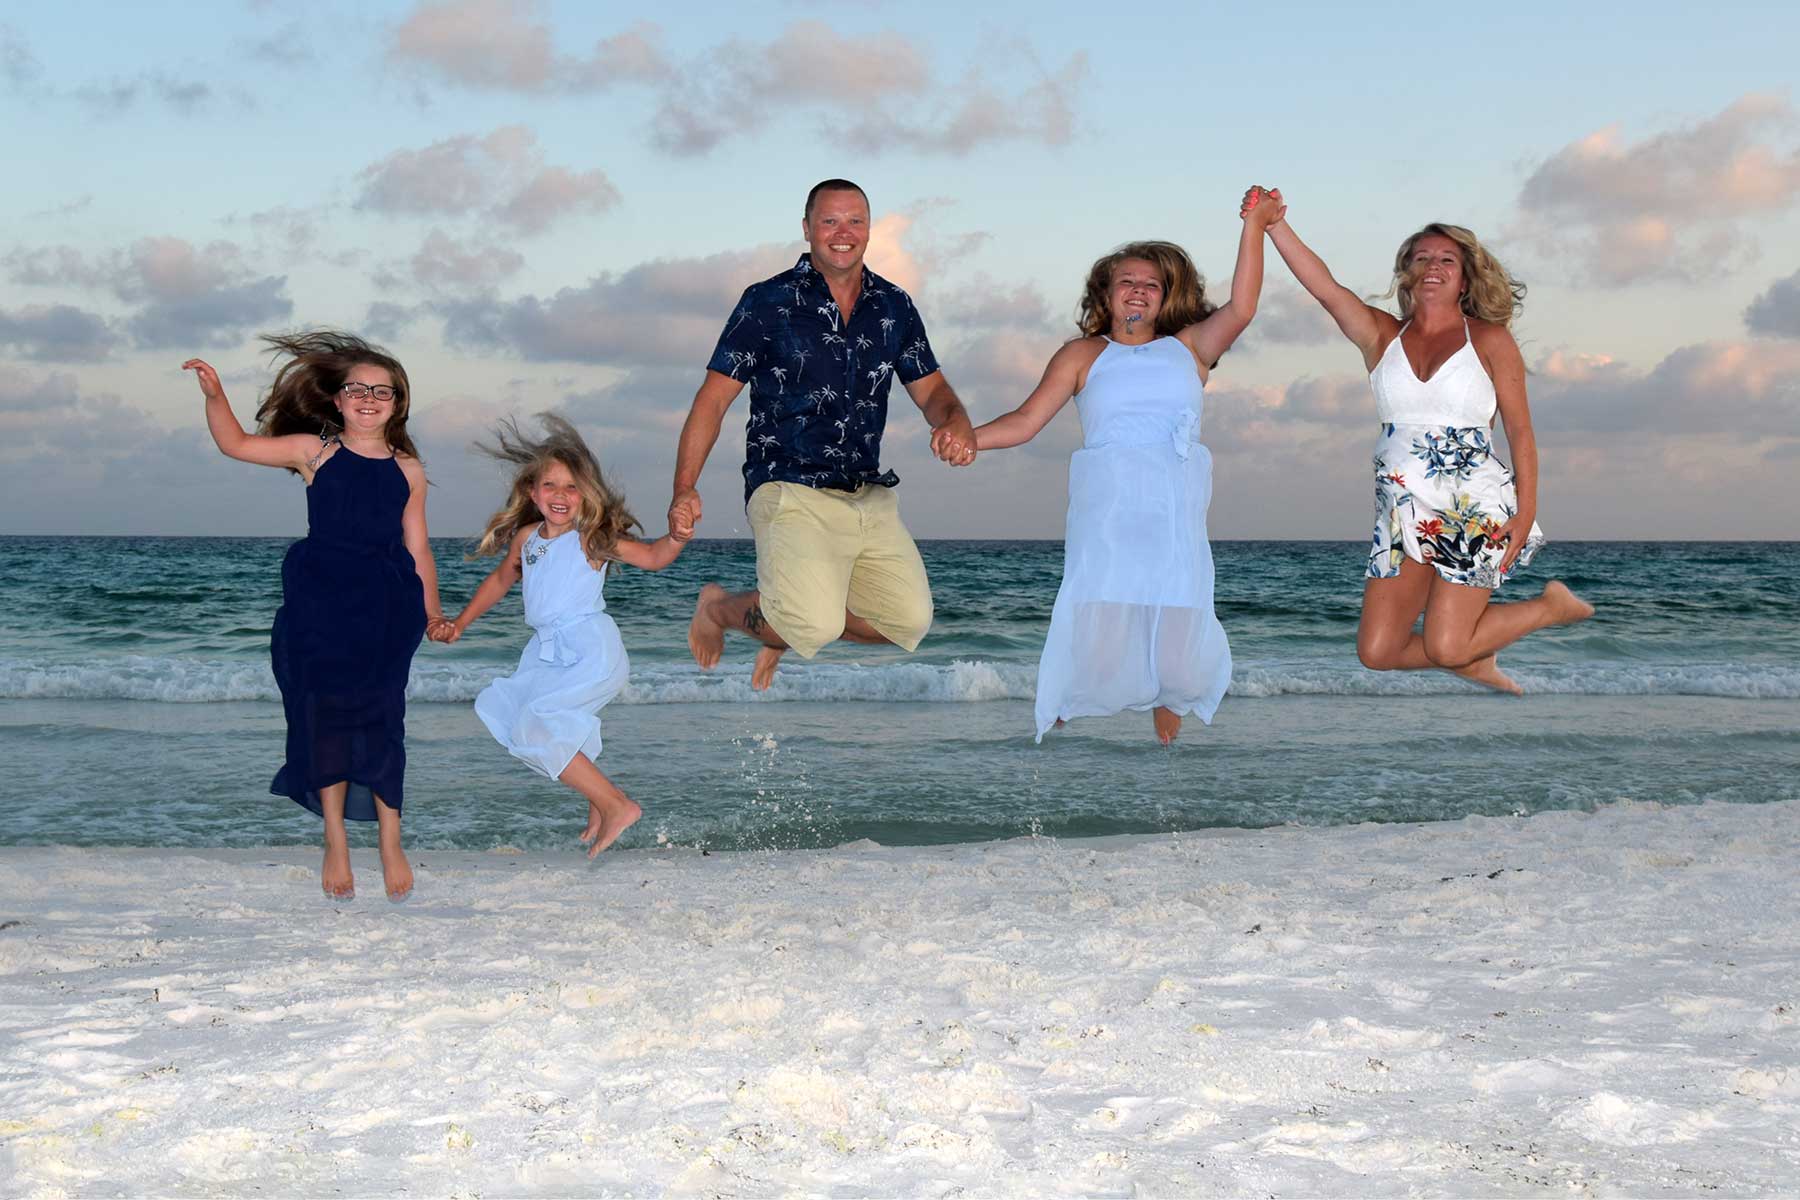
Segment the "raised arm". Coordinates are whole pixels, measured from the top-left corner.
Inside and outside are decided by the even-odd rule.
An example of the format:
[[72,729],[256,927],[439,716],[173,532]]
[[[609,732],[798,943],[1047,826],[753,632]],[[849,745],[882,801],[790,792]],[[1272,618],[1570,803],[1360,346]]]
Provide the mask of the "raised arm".
[[1243,221],[1229,300],[1203,320],[1181,331],[1178,335],[1208,367],[1217,362],[1248,326],[1256,313],[1263,281],[1264,265],[1263,243],[1265,230],[1280,217],[1281,206],[1275,192],[1253,187],[1246,191],[1240,213]]
[[395,458],[410,486],[411,493],[402,515],[402,538],[415,564],[415,570],[422,583],[424,604],[427,620],[427,632],[444,621],[434,556],[430,544],[426,521],[426,497],[429,487],[423,467],[418,460],[408,455],[396,454]]
[[1528,406],[1525,368],[1515,340],[1505,328],[1484,322],[1471,322],[1471,339],[1494,384],[1499,415],[1505,427],[1516,489],[1517,513],[1503,524],[1494,539],[1509,544],[1500,569],[1508,571],[1524,548],[1535,516],[1537,502],[1538,454]]
[[612,556],[631,566],[650,571],[659,571],[671,564],[680,554],[688,539],[677,538],[672,533],[651,541],[643,541],[621,536],[613,546]]
[[1280,206],[1276,219],[1269,225],[1269,234],[1278,252],[1298,282],[1323,306],[1345,336],[1363,353],[1366,366],[1372,370],[1379,355],[1399,323],[1389,314],[1371,306],[1335,279],[1326,264],[1300,239],[1286,219],[1286,207],[1277,188],[1272,194]]
[[308,461],[316,455],[320,446],[319,438],[304,434],[293,434],[276,437],[263,436],[247,433],[233,413],[216,370],[204,360],[196,358],[184,362],[182,370],[194,370],[203,395],[208,429],[222,453],[238,461],[305,472]]
[[695,397],[681,432],[668,517],[671,535],[681,540],[690,538],[702,515],[702,503],[696,487],[703,467],[720,433],[725,413],[744,386],[743,382],[709,369]]
[[456,618],[444,622],[443,629],[432,631],[435,639],[454,644],[472,623],[501,600],[522,577],[521,553],[523,544],[530,535],[530,527],[517,532],[501,560],[481,583]]
[[1078,390],[1081,372],[1097,358],[1092,343],[1098,339],[1078,339],[1060,347],[1047,365],[1039,382],[1032,392],[1016,409],[973,429],[975,446],[982,451],[1016,446],[1032,440]]
[[937,457],[954,466],[966,466],[974,460],[976,450],[971,421],[964,407],[940,369],[903,385],[924,416],[932,430],[931,449]]

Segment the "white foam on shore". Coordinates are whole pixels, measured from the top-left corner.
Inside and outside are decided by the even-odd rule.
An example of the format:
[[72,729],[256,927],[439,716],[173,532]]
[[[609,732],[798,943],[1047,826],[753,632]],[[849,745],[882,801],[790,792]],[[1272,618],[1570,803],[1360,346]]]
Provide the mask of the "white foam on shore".
[[1427,825],[1233,831],[1104,841],[701,855],[648,849],[604,857],[420,852],[418,895],[400,908],[382,901],[375,862],[358,852],[360,899],[342,905],[318,897],[314,852],[0,849],[0,1170],[10,1194],[737,1195],[1660,1194],[1791,1194],[1800,1189],[1800,926],[1793,918],[1800,803],[1672,808],[1650,805]]
[[[748,663],[731,663],[709,673],[685,663],[637,665],[630,684],[615,703],[874,702],[962,703],[1033,699],[1037,667],[1030,663],[960,660],[945,664],[906,662],[872,665],[792,662],[784,665],[770,692],[751,689]],[[123,656],[76,665],[0,659],[0,699],[87,699],[194,703],[280,700],[271,672],[264,661]],[[1533,695],[1673,695],[1782,700],[1800,698],[1800,667],[1772,663],[1623,663],[1567,665],[1514,670],[1515,677]],[[1234,698],[1262,699],[1289,696],[1417,696],[1466,694],[1480,689],[1441,672],[1370,672],[1355,666],[1331,667],[1240,662],[1229,689]],[[512,669],[512,662],[453,664],[416,662],[407,693],[412,702],[469,703],[491,679]]]

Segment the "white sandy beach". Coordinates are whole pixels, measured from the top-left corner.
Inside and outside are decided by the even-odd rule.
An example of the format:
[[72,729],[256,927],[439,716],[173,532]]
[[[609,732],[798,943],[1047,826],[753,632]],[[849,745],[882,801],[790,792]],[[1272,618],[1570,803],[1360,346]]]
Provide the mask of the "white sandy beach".
[[1647,805],[1429,825],[1235,831],[1099,841],[704,855],[681,849],[610,854],[591,868],[577,856],[420,852],[416,899],[387,904],[372,854],[358,851],[359,899],[332,905],[318,895],[314,851],[0,850],[0,1190],[7,1195],[1231,1195],[1772,1195],[1800,1193],[1800,948],[1794,803],[1666,808]]

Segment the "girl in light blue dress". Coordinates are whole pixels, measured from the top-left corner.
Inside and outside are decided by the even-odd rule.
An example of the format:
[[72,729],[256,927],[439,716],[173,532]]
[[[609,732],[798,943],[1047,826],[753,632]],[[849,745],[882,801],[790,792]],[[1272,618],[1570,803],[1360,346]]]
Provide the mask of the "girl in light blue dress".
[[625,535],[639,524],[605,482],[596,460],[573,427],[559,415],[539,414],[547,435],[534,442],[510,419],[497,427],[495,445],[476,448],[517,468],[507,503],[490,518],[475,553],[502,555],[500,563],[481,584],[460,614],[432,636],[451,643],[523,578],[525,617],[535,630],[514,673],[495,680],[476,698],[476,713],[500,744],[541,774],[564,782],[588,800],[588,821],[580,839],[591,859],[641,816],[641,809],[594,765],[602,746],[599,712],[627,683],[630,664],[615,623],[605,610],[603,584],[611,561],[657,571],[674,561],[684,545],[669,535],[648,543]]
[[1031,439],[1073,397],[1080,414],[1085,441],[1071,459],[1064,571],[1039,669],[1035,708],[1036,737],[1069,718],[1149,710],[1160,742],[1171,743],[1187,714],[1209,722],[1231,681],[1229,642],[1213,611],[1213,566],[1205,523],[1211,492],[1211,455],[1198,439],[1207,374],[1253,318],[1261,289],[1264,229],[1277,210],[1265,191],[1254,187],[1248,193],[1230,300],[1216,308],[1206,302],[1201,278],[1182,248],[1167,242],[1133,242],[1094,263],[1080,307],[1080,334],[1055,353],[1035,390],[1017,409],[974,430],[979,451],[1019,445]]

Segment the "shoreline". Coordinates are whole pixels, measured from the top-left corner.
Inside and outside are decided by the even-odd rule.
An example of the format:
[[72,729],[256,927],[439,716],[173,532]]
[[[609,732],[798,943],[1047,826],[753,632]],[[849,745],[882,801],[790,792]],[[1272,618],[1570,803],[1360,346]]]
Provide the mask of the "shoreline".
[[0,848],[0,1163],[21,1195],[308,1193],[564,1195],[842,1193],[1316,1194],[1513,1194],[1554,1186],[1603,1194],[1790,1193],[1800,1187],[1799,924],[1791,917],[1800,801],[1679,807],[1646,804],[1423,824],[1298,827],[885,848],[864,841],[821,851],[612,850],[596,864],[554,852],[415,851],[419,893],[403,906],[384,899],[372,855],[358,853],[359,900],[333,905],[318,894],[316,848],[213,850]]

